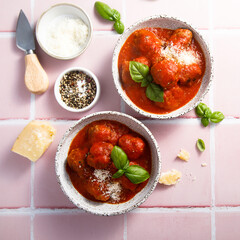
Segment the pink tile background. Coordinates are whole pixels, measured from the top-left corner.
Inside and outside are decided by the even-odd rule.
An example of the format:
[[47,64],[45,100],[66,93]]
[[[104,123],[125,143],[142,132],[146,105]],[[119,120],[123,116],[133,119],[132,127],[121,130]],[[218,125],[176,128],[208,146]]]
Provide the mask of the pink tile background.
[[101,240],[123,240],[123,230],[124,224],[123,220],[124,216],[123,215],[112,217],[104,217],[96,216],[88,214],[79,214],[75,215],[65,214],[60,214],[58,215],[36,215],[34,219],[34,230],[35,228],[34,239],[37,240],[47,239],[56,240],[63,240],[71,238],[71,240],[83,239],[92,240],[98,239]]
[[[240,100],[239,62],[240,23],[239,10],[240,2],[235,0],[223,1],[209,0],[135,0],[103,1],[120,12],[126,28],[139,19],[156,14],[174,16],[194,24],[211,45],[214,62],[214,76],[212,89],[203,100],[215,110],[222,111],[227,118],[222,123],[203,128],[193,111],[175,120],[162,121],[147,119],[131,110],[120,98],[113,83],[111,68],[113,50],[119,35],[114,32],[112,27],[113,23],[101,19],[94,9],[95,0],[66,0],[65,2],[75,4],[85,10],[91,18],[94,31],[92,41],[84,54],[74,60],[62,61],[54,59],[45,54],[36,43],[38,58],[49,76],[50,84],[49,90],[41,96],[32,97],[24,85],[24,53],[15,47],[15,31],[17,19],[20,9],[24,10],[30,22],[35,24],[43,11],[55,4],[62,3],[56,0],[1,0],[0,9],[0,49],[2,56],[0,60],[1,72],[0,84],[1,88],[0,101],[0,211],[0,239],[14,240],[77,239],[130,240],[134,239],[164,240],[187,239],[240,240],[239,221],[240,192],[238,187],[239,159],[240,110],[239,105]],[[90,113],[107,110],[122,111],[142,120],[149,128],[157,139],[162,155],[162,170],[179,169],[183,175],[181,181],[174,186],[164,186],[158,185],[147,201],[138,209],[127,214],[114,217],[103,217],[91,215],[78,210],[62,192],[56,180],[54,161],[57,145],[66,129],[75,121]],[[58,75],[65,69],[74,66],[81,66],[92,70],[99,79],[101,86],[100,100],[94,108],[84,113],[70,113],[62,109],[57,103],[53,94],[53,86]],[[32,119],[46,119],[52,122],[57,130],[56,138],[44,155],[34,164],[10,151],[16,138],[25,125]],[[175,157],[182,147],[191,153],[190,162],[183,162]],[[205,140],[206,150],[200,154],[195,145],[198,138]],[[202,167],[200,163],[207,163],[207,167]]]
[[18,124],[14,126],[0,125],[0,130],[1,134],[0,143],[1,146],[0,151],[0,193],[1,191],[0,200],[0,208],[10,208],[29,207],[30,205],[31,194],[30,190],[31,178],[31,162],[15,153],[11,152],[11,149],[15,140],[20,132],[21,132],[24,126]]
[[227,213],[221,212],[217,212],[216,215],[216,240],[223,240],[227,239],[236,240],[240,239],[240,230],[239,232],[240,226],[240,213],[238,212],[231,212]]
[[238,9],[240,5],[240,2],[235,0],[229,0],[226,6],[226,2],[225,1],[213,0],[213,13],[214,27],[219,29],[221,28],[225,28],[229,29],[234,28],[240,28],[240,21]]
[[[86,11],[86,12],[89,16],[92,22],[93,28],[95,30],[106,30],[108,31],[113,30],[113,23],[108,21],[101,18],[96,11],[95,12],[94,5],[95,1],[92,0],[88,1],[67,0],[66,0],[63,2],[66,3],[73,4],[81,8]],[[34,18],[36,22],[42,13],[52,6],[56,4],[63,3],[56,0],[40,1],[42,0],[35,0]],[[121,14],[122,12],[122,1],[112,0],[106,0],[103,2],[107,4],[112,8],[117,9]]]
[[[206,213],[184,213],[179,213],[143,213],[128,214],[127,219],[127,240],[133,240],[137,239],[142,240],[144,239],[153,240],[157,239],[162,240],[186,239],[203,240],[211,240],[211,225],[210,223],[211,219],[210,214]],[[154,229],[154,231],[151,230]]]
[[216,205],[221,206],[240,206],[240,193],[238,183],[239,176],[238,171],[240,167],[239,157],[237,157],[239,153],[239,148],[238,144],[233,144],[239,142],[240,124],[228,125],[223,124],[215,127],[215,136],[216,148],[215,152],[216,172]]
[[64,124],[58,125],[54,125],[57,131],[54,141],[50,146],[46,153],[36,162],[35,167],[34,191],[34,203],[35,207],[50,208],[69,207],[73,208],[74,206],[68,199],[64,194],[60,188],[59,184],[58,184],[55,172],[55,157],[57,146],[66,130],[72,125],[70,124]]
[[5,37],[0,39],[0,49],[2,56],[0,59],[1,71],[0,85],[2,90],[0,96],[0,102],[2,103],[0,109],[0,119],[15,118],[28,118],[30,115],[30,93],[26,89],[24,82],[24,68],[25,70],[24,61],[24,53],[15,46],[15,37]]
[[[194,1],[188,0],[177,1],[173,0],[133,0],[129,1],[126,1],[126,16],[127,20],[126,23],[127,27],[139,20],[146,17],[153,15],[164,15],[176,17],[191,24],[191,22],[195,26],[199,28],[205,29],[209,28],[209,4],[207,0],[198,0]],[[135,10],[137,7],[137,11]]]
[[[121,103],[120,96],[119,96],[112,80],[111,64],[112,60],[112,55],[113,51],[117,38],[114,36],[110,36],[107,38],[102,35],[98,35],[93,38],[91,43],[87,50],[78,58],[70,61],[66,61],[66,65],[63,61],[53,59],[41,51],[39,51],[39,57],[42,61],[45,69],[48,74],[50,82],[50,86],[47,92],[43,95],[36,97],[36,118],[43,118],[78,119],[88,114],[99,111],[108,110],[120,111]],[[71,113],[61,108],[56,101],[54,95],[53,91],[54,87],[54,83],[59,74],[67,68],[76,66],[79,67],[84,67],[94,72],[94,74],[98,77],[101,87],[101,91],[100,98],[97,104],[90,110],[86,112],[80,113]]]
[[[211,189],[210,180],[211,176],[210,169],[210,155],[209,151],[210,147],[209,138],[209,129],[201,127],[199,120],[199,124],[186,124],[182,125],[174,124],[160,124],[156,123],[147,125],[156,138],[162,155],[162,171],[164,172],[172,169],[176,169],[182,172],[182,177],[179,183],[173,186],[164,186],[159,184],[147,201],[141,207],[163,207],[161,206],[170,207],[195,206],[210,206],[211,202]],[[190,153],[190,160],[187,162],[180,160],[177,155],[182,147]],[[196,147],[196,142],[199,137],[204,140],[207,149],[201,154]],[[207,167],[202,167],[201,163],[207,163]]]
[[31,226],[30,216],[8,215],[1,215],[0,218],[0,239],[13,240],[30,240],[30,224]]
[[[213,42],[214,44],[213,52],[215,61],[215,66],[214,89],[214,108],[217,110],[222,111],[225,115],[230,116],[240,117],[240,107],[236,104],[240,102],[239,87],[240,89],[239,72],[239,66],[237,60],[240,49],[239,43],[240,39],[240,35],[237,31],[237,33],[225,34],[224,32],[214,34]],[[226,98],[224,96],[225,94]]]
[[11,3],[7,0],[1,0],[0,14],[1,18],[0,25],[0,32],[12,32],[16,30],[16,26],[19,13],[21,9],[23,10],[30,22],[31,22],[31,2],[28,0],[20,0],[12,2],[12,4],[8,4]]

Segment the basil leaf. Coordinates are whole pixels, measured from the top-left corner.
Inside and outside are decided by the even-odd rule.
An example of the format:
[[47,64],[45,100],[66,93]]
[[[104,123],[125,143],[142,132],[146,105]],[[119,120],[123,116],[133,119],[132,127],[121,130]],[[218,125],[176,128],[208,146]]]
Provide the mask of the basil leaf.
[[146,92],[146,96],[151,100],[157,102],[164,102],[164,92],[162,88],[157,84],[153,83],[150,83],[147,87]]
[[136,165],[132,165],[128,167],[125,172],[126,177],[132,182],[132,183],[137,184],[141,183],[147,180],[150,176],[148,172],[143,168],[140,166]]
[[208,108],[206,104],[202,103],[199,103],[195,109],[196,114],[200,117],[203,117],[206,109]]
[[212,113],[210,117],[211,122],[216,123],[218,123],[222,121],[225,117],[226,116],[222,115],[224,114],[218,111],[216,111]]
[[113,174],[112,178],[117,178],[121,177],[124,173],[125,171],[123,169],[119,169],[115,174]]
[[130,61],[129,64],[129,69],[132,80],[134,80],[136,82],[142,82],[143,79],[148,75],[149,71],[149,67],[147,65],[134,61]]
[[204,127],[207,127],[209,123],[209,119],[205,117],[204,116],[201,120],[201,124],[202,123]]
[[211,117],[212,113],[211,109],[209,108],[207,108],[204,113],[204,117],[208,118],[209,119]]
[[202,153],[205,149],[205,144],[203,140],[202,139],[198,139],[197,142],[197,147]]
[[114,13],[116,14],[108,5],[102,2],[98,1],[96,2],[95,3],[95,8],[96,10],[102,18],[103,18],[110,21],[115,21],[114,17]]
[[115,21],[119,21],[121,17],[120,13],[115,9],[112,9],[112,12],[113,16],[111,17],[113,17]]
[[117,33],[122,34],[124,31],[124,24],[119,20],[117,20],[114,24],[113,26]]
[[129,165],[128,161],[129,162],[126,154],[120,147],[116,146],[115,145],[111,153],[111,157],[113,161],[113,162],[117,169],[124,169],[124,168],[128,163]]

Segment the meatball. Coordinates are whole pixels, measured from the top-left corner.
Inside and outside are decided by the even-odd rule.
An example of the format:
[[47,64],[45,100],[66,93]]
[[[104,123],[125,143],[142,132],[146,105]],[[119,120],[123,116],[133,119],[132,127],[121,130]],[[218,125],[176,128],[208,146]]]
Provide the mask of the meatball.
[[195,80],[200,78],[202,74],[201,68],[200,67],[197,63],[193,63],[193,64],[183,66],[179,71],[179,74],[178,78],[180,83],[183,84],[191,84]]
[[[138,185],[133,183],[124,175],[120,177],[119,180],[120,184],[126,189],[128,189],[132,191],[134,191]],[[138,165],[138,164],[134,162],[130,162],[129,165],[129,166],[134,165]]]
[[133,191],[136,189],[137,186],[138,185],[133,183],[124,175],[120,177],[119,180],[119,181],[123,188]]
[[177,80],[178,67],[176,63],[172,60],[169,60],[165,59],[155,64],[151,69],[151,74],[153,78],[154,82],[160,85],[164,88],[168,89],[171,88],[177,84],[178,78]]
[[[124,84],[133,85],[136,83],[132,80],[130,73],[129,66],[129,61],[124,61],[121,66],[120,69],[120,73],[121,79]],[[151,66],[151,64],[149,60],[145,57],[141,56],[143,57],[139,57],[132,60],[146,65],[149,67]]]
[[96,124],[89,128],[88,133],[89,140],[91,144],[93,144],[97,142],[107,142],[111,141],[111,129],[107,126],[105,124],[101,123],[102,124]]
[[136,58],[132,61],[135,61],[143,64],[148,66],[149,68],[151,65],[150,61],[145,57],[143,56]]
[[125,84],[133,83],[130,73],[129,68],[129,61],[124,61],[121,66],[120,69],[120,74],[122,82]]
[[84,169],[86,168],[86,164],[85,160],[88,152],[88,148],[81,148],[83,149],[78,148],[77,149],[73,149],[70,153],[67,158],[67,161],[69,166],[73,171],[77,172],[79,176],[83,175],[85,171]]
[[186,29],[176,29],[173,33],[169,40],[172,44],[172,45],[177,47],[186,48],[191,44],[192,40],[192,32],[190,30]]
[[94,143],[90,149],[89,154],[87,157],[87,161],[88,165],[97,169],[103,169],[107,167],[111,161],[110,157],[113,146],[111,143],[103,142],[97,142],[99,143]]
[[154,54],[158,56],[161,55],[161,51],[162,41],[152,32],[145,29],[141,29],[135,33],[135,42],[141,54],[152,60],[152,58]]
[[110,196],[107,190],[107,183],[103,182],[100,182],[95,179],[91,178],[92,179],[87,180],[85,184],[85,188],[89,194],[93,196],[96,200],[105,201],[107,201],[110,197]]
[[168,90],[164,91],[164,102],[155,102],[156,105],[166,110],[172,111],[170,110],[177,109],[181,104],[181,99],[182,99],[184,95],[184,91],[177,85],[176,86]]
[[133,160],[139,158],[143,153],[145,145],[144,141],[140,138],[139,137],[135,137],[129,134],[125,134],[127,135],[123,135],[119,140],[119,145],[127,155],[129,159]]

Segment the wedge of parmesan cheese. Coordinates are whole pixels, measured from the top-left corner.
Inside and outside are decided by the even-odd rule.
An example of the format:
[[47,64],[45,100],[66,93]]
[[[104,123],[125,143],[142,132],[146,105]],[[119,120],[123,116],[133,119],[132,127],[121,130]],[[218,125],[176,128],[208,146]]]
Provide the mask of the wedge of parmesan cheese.
[[173,185],[177,183],[177,182],[182,176],[181,172],[177,171],[179,170],[172,169],[172,170],[165,172],[162,173],[159,180],[159,183],[166,185]]
[[189,161],[190,157],[190,153],[183,149],[181,149],[177,156],[178,157],[182,160],[187,161]]
[[44,121],[31,121],[22,131],[20,134],[17,138],[12,148],[12,151],[25,157],[34,162],[39,159],[53,141],[56,131],[48,122]]

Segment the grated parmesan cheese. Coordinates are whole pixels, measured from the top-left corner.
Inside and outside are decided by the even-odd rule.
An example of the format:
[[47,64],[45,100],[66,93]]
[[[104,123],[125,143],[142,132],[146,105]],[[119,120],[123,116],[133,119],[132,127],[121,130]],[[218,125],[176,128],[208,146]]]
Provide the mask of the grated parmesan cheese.
[[97,179],[99,182],[103,182],[110,178],[111,174],[110,176],[110,171],[106,170],[99,169],[95,169],[93,173],[93,174]]
[[[122,187],[121,187],[120,183],[116,182],[111,182],[110,180],[112,175],[111,175],[110,171],[101,169],[95,169],[93,173],[93,174],[96,178],[97,181],[101,183],[106,181],[108,182],[106,186],[107,188],[107,192],[106,190],[105,195],[109,195],[113,200],[117,202],[120,200],[120,196],[122,191]],[[91,181],[95,181],[95,179],[94,179]]]
[[59,16],[50,23],[46,35],[46,45],[48,50],[57,55],[63,57],[68,57],[73,55],[80,51],[87,39],[89,32],[88,26],[79,18],[75,18],[68,16]]
[[199,57],[194,51],[190,50],[183,49],[179,49],[175,47],[171,46],[167,46],[166,48],[162,49],[162,51],[161,52],[164,57],[168,59],[173,60],[182,65],[189,65],[191,64],[196,63],[199,61]]

